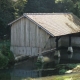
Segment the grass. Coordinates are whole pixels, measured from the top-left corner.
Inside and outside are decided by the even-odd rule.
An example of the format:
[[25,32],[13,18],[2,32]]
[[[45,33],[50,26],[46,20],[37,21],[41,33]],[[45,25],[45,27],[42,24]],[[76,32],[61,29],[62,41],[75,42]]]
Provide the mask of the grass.
[[64,75],[52,76],[44,77],[40,78],[36,78],[33,80],[80,80],[80,73],[76,73],[78,74],[72,74]]

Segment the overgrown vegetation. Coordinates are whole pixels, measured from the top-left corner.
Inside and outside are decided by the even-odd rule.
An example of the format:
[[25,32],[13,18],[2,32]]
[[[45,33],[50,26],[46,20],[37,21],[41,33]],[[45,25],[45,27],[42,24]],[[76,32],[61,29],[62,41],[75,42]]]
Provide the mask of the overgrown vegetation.
[[10,73],[7,73],[3,72],[5,73],[0,73],[0,80],[11,80],[11,76]]
[[7,41],[4,42],[3,40],[3,43],[0,43],[0,69],[8,68],[9,67],[14,64],[14,56],[12,52],[10,51],[10,47],[9,42],[7,45]]

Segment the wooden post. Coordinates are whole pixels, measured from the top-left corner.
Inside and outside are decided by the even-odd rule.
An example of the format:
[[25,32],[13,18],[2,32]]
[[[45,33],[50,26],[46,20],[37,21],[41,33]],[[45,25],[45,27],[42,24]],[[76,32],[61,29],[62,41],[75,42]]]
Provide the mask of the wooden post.
[[58,37],[56,37],[56,50],[58,50]]
[[71,35],[69,35],[69,48],[71,45]]
[[60,36],[58,37],[56,37],[56,48],[58,51],[58,40],[62,37]]

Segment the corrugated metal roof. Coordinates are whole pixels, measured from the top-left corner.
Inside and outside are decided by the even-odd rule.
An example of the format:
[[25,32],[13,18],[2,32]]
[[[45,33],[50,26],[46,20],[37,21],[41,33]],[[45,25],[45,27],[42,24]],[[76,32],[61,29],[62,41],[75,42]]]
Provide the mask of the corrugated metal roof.
[[80,19],[73,14],[71,13],[34,13],[26,14],[27,13],[23,14],[23,15],[34,22],[40,26],[49,33],[54,36],[58,36],[65,35],[69,34],[76,33],[80,32]]

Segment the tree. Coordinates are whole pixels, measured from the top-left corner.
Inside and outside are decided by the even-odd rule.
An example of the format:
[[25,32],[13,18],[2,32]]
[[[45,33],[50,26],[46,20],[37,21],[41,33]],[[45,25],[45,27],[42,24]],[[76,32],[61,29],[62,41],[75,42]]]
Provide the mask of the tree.
[[[7,24],[11,21],[13,20],[13,10],[14,12],[12,5],[12,1],[10,0],[0,0],[0,36],[1,38],[5,35],[7,31],[6,32],[7,26]],[[9,30],[8,33],[10,32]]]
[[24,12],[31,13],[52,13],[54,9],[55,3],[55,1],[53,0],[28,0],[28,1],[24,9]]
[[17,18],[21,15],[23,14],[23,12],[25,5],[27,2],[27,0],[16,0],[14,3],[13,7],[15,11],[14,13],[14,17]]
[[71,12],[78,16],[79,18],[80,16],[80,0],[55,0],[55,1],[57,5],[57,10],[59,10],[59,12]]
[[23,10],[25,5],[26,2],[27,4],[27,0],[0,0],[0,39],[1,37],[1,40],[6,33],[9,37],[10,39],[10,28],[7,24],[16,18],[23,14]]

